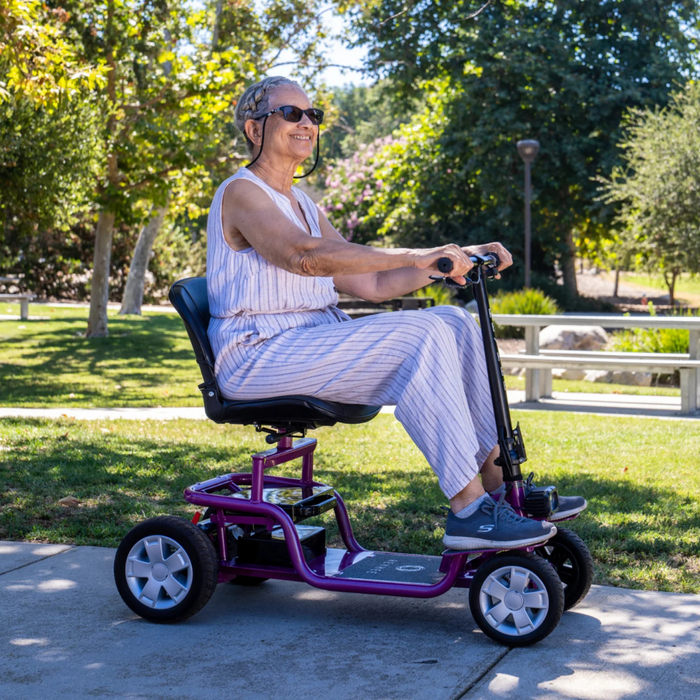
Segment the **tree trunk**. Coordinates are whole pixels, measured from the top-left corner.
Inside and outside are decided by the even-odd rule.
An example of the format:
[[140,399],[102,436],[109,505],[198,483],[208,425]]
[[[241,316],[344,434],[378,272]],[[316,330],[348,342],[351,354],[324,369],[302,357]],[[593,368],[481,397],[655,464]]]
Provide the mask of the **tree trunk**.
[[576,296],[578,295],[575,263],[576,247],[572,231],[570,229],[565,236],[565,241],[567,249],[562,256],[562,267],[564,287],[571,295]]
[[86,337],[108,337],[107,308],[109,296],[109,282],[112,244],[115,216],[113,212],[101,210],[99,214],[96,230],[92,280],[91,285],[90,308]]
[[153,245],[161,227],[167,211],[167,204],[161,207],[153,207],[149,221],[141,230],[134,250],[119,314],[123,315],[130,314],[140,315],[144,292],[145,278]]
[[617,298],[619,293],[620,266],[619,262],[615,269],[615,275],[613,295],[614,298]]
[[211,51],[214,52],[218,46],[220,29],[223,7],[223,0],[217,0],[215,12],[215,16],[212,34],[211,45]]
[[672,269],[670,279],[666,273],[664,273],[665,280],[669,291],[669,302],[672,309],[675,305],[675,286],[677,278],[678,273]]
[[[89,317],[85,337],[108,337],[107,307],[109,296],[109,282],[111,263],[111,253],[115,219],[115,212],[104,206],[99,212],[96,230]],[[107,97],[110,107],[116,104],[117,65],[114,56],[114,36],[113,32],[114,10],[114,0],[107,0],[107,19],[105,31],[106,61],[109,70],[107,74]],[[107,179],[111,187],[116,187],[119,182],[118,160],[112,140],[116,130],[116,117],[112,112],[107,122],[107,131],[109,135],[107,163]]]

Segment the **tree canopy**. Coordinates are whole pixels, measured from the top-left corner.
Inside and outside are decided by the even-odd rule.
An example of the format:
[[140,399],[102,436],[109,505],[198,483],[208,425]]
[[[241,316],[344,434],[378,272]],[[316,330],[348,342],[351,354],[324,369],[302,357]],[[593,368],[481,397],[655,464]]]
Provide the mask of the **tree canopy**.
[[[424,96],[426,106],[404,135],[409,143],[421,144],[431,132],[430,147],[406,148],[411,160],[398,159],[397,186],[404,188],[401,169],[414,171],[412,205],[399,214],[423,226],[422,238],[413,226],[412,239],[434,241],[446,233],[462,232],[463,241],[501,239],[522,255],[523,167],[514,145],[520,138],[536,138],[542,146],[533,167],[533,257],[542,272],[551,274],[556,263],[561,267],[568,289],[575,292],[575,237],[597,237],[611,228],[613,210],[597,200],[595,177],[608,175],[619,161],[622,117],[630,108],[667,104],[671,91],[695,72],[698,5],[688,0],[674,2],[619,0],[586,3],[575,0],[495,0],[482,7],[472,2],[405,3],[401,0],[386,0],[380,3],[346,5],[361,43],[369,48],[368,66],[402,97]],[[431,100],[439,97],[441,118],[431,119]]]
[[604,182],[603,201],[619,205],[618,219],[621,225],[621,237],[624,245],[636,254],[640,262],[663,272],[670,294],[670,303],[674,304],[674,289],[677,278],[683,272],[700,273],[700,84],[695,83],[677,94],[666,109],[634,110],[625,131],[623,164],[615,167],[609,180]]

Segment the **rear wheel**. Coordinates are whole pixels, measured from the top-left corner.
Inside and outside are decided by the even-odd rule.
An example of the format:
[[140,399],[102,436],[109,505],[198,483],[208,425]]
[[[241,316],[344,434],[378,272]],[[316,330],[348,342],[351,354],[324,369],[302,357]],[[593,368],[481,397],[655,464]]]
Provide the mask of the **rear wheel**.
[[199,611],[211,597],[218,581],[218,567],[216,553],[210,540],[202,530],[187,520],[169,516],[163,516],[150,519],[134,527],[121,542],[115,556],[114,565],[115,582],[122,599],[132,610],[143,618],[158,622],[172,622],[184,620]]
[[562,585],[552,567],[535,555],[523,552],[507,552],[493,557],[477,570],[470,587],[470,608],[475,621],[485,634],[502,644],[512,647],[521,647],[533,644],[545,638],[555,629],[563,613],[564,599]]
[[555,536],[551,538],[543,545],[535,549],[535,553],[547,561],[556,571],[564,587],[564,610],[569,610],[582,601],[589,592],[593,579],[594,569],[592,556],[585,543],[572,531],[559,527]]

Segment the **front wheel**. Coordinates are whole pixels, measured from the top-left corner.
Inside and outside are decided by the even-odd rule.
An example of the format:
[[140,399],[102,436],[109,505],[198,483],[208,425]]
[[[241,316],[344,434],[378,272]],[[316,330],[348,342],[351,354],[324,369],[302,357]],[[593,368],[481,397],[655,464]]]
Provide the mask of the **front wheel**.
[[594,570],[592,555],[583,541],[572,531],[558,527],[556,535],[548,540],[542,546],[535,548],[535,553],[547,561],[556,571],[564,587],[564,610],[569,610],[582,601],[589,591],[593,580]]
[[497,642],[512,647],[522,647],[536,643],[548,636],[556,627],[563,613],[564,601],[563,587],[554,569],[539,557],[525,552],[505,552],[490,559],[478,569],[471,583],[469,600],[472,616],[482,631]]
[[127,534],[118,547],[114,562],[114,573],[116,585],[123,600],[134,612],[143,618],[158,622],[173,622],[183,620],[197,613],[210,599],[217,585],[218,569],[216,553],[210,540],[202,530],[187,520],[170,516],[163,516],[150,519],[136,526]]

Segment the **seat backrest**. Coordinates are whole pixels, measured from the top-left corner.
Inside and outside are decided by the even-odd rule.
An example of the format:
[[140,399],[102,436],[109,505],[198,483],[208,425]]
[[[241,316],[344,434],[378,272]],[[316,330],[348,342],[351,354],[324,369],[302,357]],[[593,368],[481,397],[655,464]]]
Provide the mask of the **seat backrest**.
[[206,384],[216,383],[214,371],[215,359],[208,337],[207,331],[210,318],[206,279],[205,277],[194,277],[181,280],[172,285],[169,295],[169,300],[182,318],[195,352],[196,359],[200,367],[203,379]]

